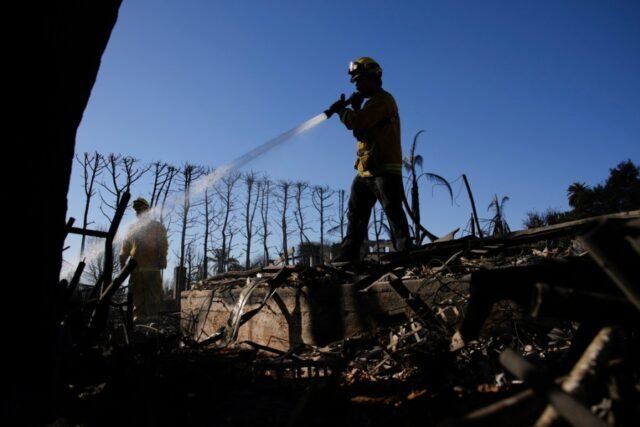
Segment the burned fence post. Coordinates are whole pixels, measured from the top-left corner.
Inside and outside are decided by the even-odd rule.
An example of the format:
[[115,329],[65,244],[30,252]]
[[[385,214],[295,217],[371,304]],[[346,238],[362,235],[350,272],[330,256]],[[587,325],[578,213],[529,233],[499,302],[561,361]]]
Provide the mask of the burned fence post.
[[523,381],[533,389],[535,393],[545,397],[560,415],[572,425],[578,427],[605,427],[606,425],[603,421],[596,417],[575,398],[558,387],[545,369],[536,367],[531,364],[510,348],[506,348],[501,354],[500,359],[501,364],[515,376]]

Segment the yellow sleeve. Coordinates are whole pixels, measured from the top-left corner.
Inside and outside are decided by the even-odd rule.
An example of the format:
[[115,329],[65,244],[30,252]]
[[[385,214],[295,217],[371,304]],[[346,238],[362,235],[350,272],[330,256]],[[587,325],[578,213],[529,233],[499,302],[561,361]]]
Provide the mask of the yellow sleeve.
[[366,102],[361,110],[357,111],[349,109],[344,110],[340,116],[341,120],[349,130],[365,130],[373,127],[383,120],[393,115],[390,109],[390,105],[386,100],[386,96],[374,96]]

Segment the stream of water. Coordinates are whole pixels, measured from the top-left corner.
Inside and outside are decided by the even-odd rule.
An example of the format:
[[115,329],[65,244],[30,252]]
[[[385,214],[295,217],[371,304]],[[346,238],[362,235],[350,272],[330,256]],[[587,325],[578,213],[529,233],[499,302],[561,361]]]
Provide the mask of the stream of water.
[[[244,154],[227,164],[219,167],[210,173],[193,182],[189,194],[190,200],[197,197],[232,171],[243,166],[274,148],[321,123],[327,119],[326,113],[322,113],[269,140]],[[104,241],[99,241],[85,249],[82,259],[86,264],[85,273],[90,265],[100,261],[104,252]],[[61,271],[61,278],[70,279],[80,260],[78,256],[71,256],[72,259],[64,259]],[[114,244],[119,243],[125,235],[124,230],[134,234],[137,227],[132,225],[133,219],[126,223],[121,223],[119,230],[114,240]],[[171,212],[177,203],[182,203],[184,199],[184,193],[175,194],[164,204],[164,211]],[[152,218],[161,217],[160,207],[153,207],[145,217]],[[113,257],[117,259],[117,253]]]

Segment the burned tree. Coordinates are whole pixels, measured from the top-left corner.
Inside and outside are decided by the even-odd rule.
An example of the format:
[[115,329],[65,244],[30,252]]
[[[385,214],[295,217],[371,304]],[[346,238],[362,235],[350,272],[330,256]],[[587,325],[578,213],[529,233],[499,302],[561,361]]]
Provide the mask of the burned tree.
[[[105,158],[105,168],[108,174],[109,182],[101,182],[100,184],[105,190],[109,194],[113,195],[113,202],[108,201],[101,192],[100,194],[102,203],[100,209],[103,215],[113,224],[113,218],[121,216],[124,208],[120,205],[130,197],[130,191],[133,184],[142,178],[149,169],[149,166],[144,167],[138,166],[139,160],[129,156],[125,156],[117,155],[112,153]],[[111,282],[113,259],[113,243],[112,238],[105,239],[105,264],[102,285],[105,285]],[[105,210],[105,206],[113,212],[112,216]]]
[[[299,247],[301,252],[305,244],[305,243],[309,241],[305,233],[306,228],[305,225],[305,220],[304,211],[305,207],[303,204],[305,196],[305,192],[309,187],[308,183],[301,182],[297,182],[294,184],[295,190],[294,195],[293,195],[295,203],[294,218],[296,224],[299,237]],[[300,253],[301,257],[304,254]]]
[[[100,175],[104,167],[103,156],[97,152],[90,154],[85,152],[82,159],[76,154],[76,159],[82,167],[83,184],[85,196],[85,205],[83,215],[82,228],[85,229],[89,226],[88,218],[91,201],[96,192],[94,187],[97,179]],[[81,239],[80,254],[81,258],[85,249],[86,235],[83,234]]]
[[505,203],[510,199],[506,196],[501,199],[501,201],[498,201],[498,197],[499,196],[495,195],[488,207],[488,210],[493,210],[494,215],[489,221],[489,229],[488,234],[492,235],[496,235],[503,234],[510,232],[509,226],[504,216],[504,207]]
[[236,199],[234,195],[234,190],[236,185],[240,178],[240,174],[236,172],[231,172],[220,180],[214,188],[217,195],[220,201],[220,211],[217,217],[216,227],[218,227],[220,233],[216,267],[217,272],[221,273],[227,270],[227,265],[229,264],[232,241],[235,233],[234,222],[235,221],[234,212],[236,208]]
[[427,172],[417,173],[415,168],[419,167],[422,171],[423,157],[419,154],[415,153],[418,137],[425,130],[420,130],[414,137],[413,142],[411,146],[409,155],[403,159],[403,164],[406,170],[409,174],[409,190],[411,195],[410,200],[411,204],[409,213],[414,225],[414,240],[416,245],[420,245],[424,238],[428,234],[421,225],[419,190],[418,181],[423,177],[437,185],[442,185],[448,190],[451,200],[453,200],[453,193],[449,182],[444,178],[439,175]]
[[156,162],[152,164],[154,177],[150,203],[152,207],[160,206],[159,215],[159,221],[164,224],[166,202],[171,189],[171,185],[176,175],[179,173],[179,169],[166,163]]
[[263,261],[265,265],[269,262],[269,256],[268,239],[271,234],[269,230],[269,216],[270,198],[272,190],[271,187],[271,181],[265,176],[259,182],[257,198],[259,198],[261,227],[257,233],[261,240],[263,249]]
[[181,174],[180,178],[183,191],[183,198],[181,206],[177,209],[180,220],[180,241],[178,259],[178,273],[175,279],[175,292],[174,297],[178,298],[181,291],[185,290],[186,285],[185,280],[185,264],[188,234],[190,229],[194,227],[195,222],[190,213],[192,207],[191,190],[192,183],[205,173],[202,167],[186,163],[181,170]]
[[336,219],[333,220],[334,226],[327,231],[332,234],[339,234],[341,242],[344,238],[345,230],[347,223],[347,212],[348,210],[346,202],[346,191],[341,189],[336,191],[337,199],[337,212]]
[[373,213],[371,222],[370,224],[373,228],[375,238],[376,250],[379,257],[382,251],[381,244],[381,237],[383,232],[390,236],[390,230],[388,226],[385,221],[386,215],[385,217],[384,209],[378,204],[376,204],[372,212]]
[[320,256],[321,260],[325,261],[324,250],[325,241],[324,243],[325,225],[330,221],[326,217],[326,210],[332,207],[334,205],[329,202],[333,193],[333,191],[327,186],[314,186],[312,189],[312,195],[311,199],[314,207],[318,213],[319,219]]
[[[203,190],[203,199],[202,224],[204,228],[203,233],[203,239],[202,246],[203,254],[201,268],[201,275],[200,279],[205,279],[209,272],[209,267],[208,263],[209,259],[208,255],[210,251],[210,243],[209,241],[216,215],[215,201],[212,194],[213,191],[209,186]],[[209,170],[207,173],[208,176],[213,171]]]
[[280,221],[279,222],[279,226],[281,230],[281,242],[282,258],[285,264],[289,265],[288,242],[288,212],[291,188],[293,184],[291,181],[280,180],[277,185],[278,190],[275,196],[278,202],[279,214]]
[[110,202],[101,195],[101,199],[103,204],[100,209],[104,216],[110,220],[111,216],[102,207],[106,206],[111,210],[115,211],[122,198],[123,193],[131,192],[132,185],[143,177],[149,169],[149,166],[143,167],[138,166],[139,160],[129,156],[123,156],[111,153],[105,159],[105,168],[109,176],[109,183],[103,182],[100,184],[107,192],[113,196],[113,202]]
[[244,265],[245,269],[249,269],[251,262],[251,249],[254,232],[254,220],[258,205],[258,197],[260,194],[262,181],[256,181],[256,174],[252,171],[246,173],[243,178],[246,190],[246,195],[244,203],[244,211],[242,215],[242,218],[244,222],[244,230],[243,235],[245,238],[245,261]]

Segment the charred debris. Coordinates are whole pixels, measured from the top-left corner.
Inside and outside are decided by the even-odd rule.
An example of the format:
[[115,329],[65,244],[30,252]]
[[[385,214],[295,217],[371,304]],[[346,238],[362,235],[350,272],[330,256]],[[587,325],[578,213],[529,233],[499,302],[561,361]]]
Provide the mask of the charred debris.
[[[154,325],[128,325],[120,303],[109,301],[120,278],[92,299],[68,307],[65,319],[84,326],[69,329],[67,351],[60,364],[65,391],[59,411],[63,420],[77,409],[76,418],[88,422],[178,422],[184,425],[246,425],[258,422],[269,425],[483,425],[587,426],[634,425],[640,415],[640,360],[638,336],[640,305],[640,210],[483,238],[470,236],[427,244],[405,256],[387,252],[348,269],[331,266],[271,266],[250,271],[225,273],[197,283],[183,295],[182,312],[170,312]],[[141,405],[122,409],[116,403],[135,397]],[[204,299],[194,306],[185,302],[196,297]]]

